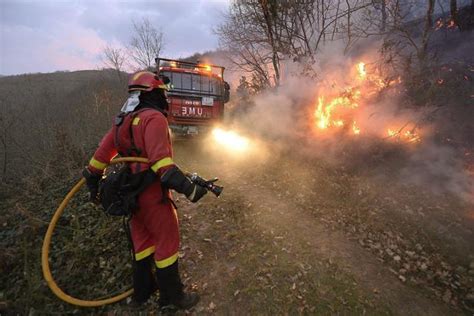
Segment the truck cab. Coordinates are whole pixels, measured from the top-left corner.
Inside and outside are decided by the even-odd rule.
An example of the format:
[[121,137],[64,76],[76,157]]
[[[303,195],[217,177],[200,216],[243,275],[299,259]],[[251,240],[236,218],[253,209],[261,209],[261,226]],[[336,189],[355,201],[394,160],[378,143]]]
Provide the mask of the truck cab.
[[196,62],[195,63],[163,58],[156,58],[157,72],[159,76],[167,76],[170,80],[171,87],[168,93],[169,108],[168,115],[168,119],[170,127],[173,133],[180,136],[195,135],[205,132],[218,123],[223,119],[224,111],[224,106],[229,100],[229,92],[230,88],[228,83],[224,81],[224,67]]

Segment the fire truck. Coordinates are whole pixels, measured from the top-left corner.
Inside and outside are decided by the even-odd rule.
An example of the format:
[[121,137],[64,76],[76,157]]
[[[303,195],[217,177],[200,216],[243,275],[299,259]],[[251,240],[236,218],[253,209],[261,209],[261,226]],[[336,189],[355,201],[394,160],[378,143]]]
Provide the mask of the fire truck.
[[156,62],[157,72],[159,76],[166,76],[170,79],[171,87],[168,93],[169,105],[168,117],[169,125],[173,133],[180,136],[195,135],[204,133],[223,119],[224,111],[224,104],[229,101],[230,93],[230,86],[224,79],[224,67],[196,62],[198,63],[163,58],[157,57]]

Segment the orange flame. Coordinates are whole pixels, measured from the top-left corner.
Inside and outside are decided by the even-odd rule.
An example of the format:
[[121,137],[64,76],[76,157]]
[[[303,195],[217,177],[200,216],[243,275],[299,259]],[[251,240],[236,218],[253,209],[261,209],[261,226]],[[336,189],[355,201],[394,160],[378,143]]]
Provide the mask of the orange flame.
[[421,138],[419,134],[418,134],[413,130],[407,130],[403,132],[400,130],[401,131],[396,131],[390,128],[388,129],[387,130],[387,134],[389,138],[395,138],[395,137],[399,140],[409,143],[421,142]]
[[[401,82],[401,77],[395,79],[385,80],[376,73],[371,72],[369,73],[364,62],[358,62],[355,66],[358,85],[345,90],[337,96],[329,97],[322,92],[318,97],[316,107],[313,114],[317,133],[326,133],[332,130],[344,132],[353,135],[359,135],[363,132],[354,118],[357,116],[357,111],[361,104],[374,94],[384,89]],[[415,143],[421,141],[421,136],[415,132],[414,128],[410,130],[384,127],[385,133],[390,138],[409,143]]]
[[411,143],[413,142],[417,142],[421,141],[421,137],[413,131],[406,131],[403,135],[406,141]]
[[359,135],[361,130],[360,129],[358,126],[357,128],[356,121],[353,121],[352,128],[352,130],[355,135]]
[[365,67],[365,63],[363,62],[359,62],[357,65],[357,69],[359,78],[363,80],[366,79],[367,75],[366,69]]
[[334,113],[340,108],[351,109],[358,107],[358,104],[354,101],[360,96],[360,91],[355,91],[349,91],[348,94],[349,95],[337,97],[332,100],[328,103],[325,103],[324,96],[318,97],[318,105],[314,114],[317,122],[317,126],[321,129],[326,129],[331,126],[341,127],[345,125],[344,120]]
[[389,128],[387,131],[388,136],[391,137],[395,136],[397,133],[397,132]]

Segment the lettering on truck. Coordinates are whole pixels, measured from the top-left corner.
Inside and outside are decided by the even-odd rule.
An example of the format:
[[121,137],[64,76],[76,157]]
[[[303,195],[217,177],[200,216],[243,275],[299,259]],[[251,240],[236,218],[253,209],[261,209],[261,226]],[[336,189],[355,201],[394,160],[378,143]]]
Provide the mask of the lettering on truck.
[[200,107],[184,107],[184,105],[181,109],[182,111],[182,115],[185,116],[202,116],[203,114],[203,109]]
[[184,100],[184,105],[200,106],[201,105],[201,101],[197,100]]

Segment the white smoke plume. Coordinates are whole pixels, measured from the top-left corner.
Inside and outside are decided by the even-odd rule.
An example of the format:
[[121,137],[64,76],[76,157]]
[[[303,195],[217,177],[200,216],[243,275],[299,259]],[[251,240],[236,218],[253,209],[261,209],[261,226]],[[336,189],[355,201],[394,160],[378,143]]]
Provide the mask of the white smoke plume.
[[[253,98],[254,106],[234,120],[234,126],[248,135],[252,135],[271,144],[269,147],[274,151],[284,150],[327,161],[332,164],[352,163],[359,162],[370,166],[375,155],[395,150],[402,153],[398,180],[404,184],[414,184],[438,194],[453,193],[470,202],[474,201],[474,185],[472,177],[468,174],[461,153],[436,141],[433,135],[434,126],[426,120],[430,113],[436,113],[436,108],[428,106],[421,108],[408,106],[404,93],[405,85],[396,78],[383,89],[376,87],[377,80],[376,53],[367,54],[360,58],[353,58],[341,55],[339,47],[332,47],[327,50],[313,67],[317,75],[313,78],[301,75],[303,67],[299,64],[289,63],[284,66],[287,74],[280,87],[263,92]],[[323,97],[326,102],[355,90],[359,90],[362,96],[356,100],[357,108],[351,109],[340,109],[343,118],[350,118],[341,128],[318,129],[315,114],[319,98]],[[358,81],[356,65],[360,60],[366,63],[368,76],[374,75],[372,83]],[[354,121],[360,134],[355,135],[354,128],[348,123]]]

